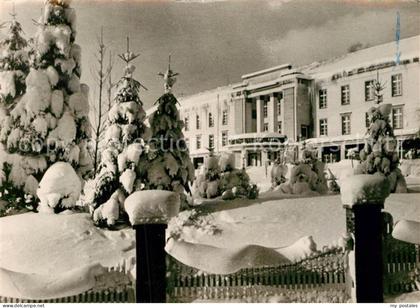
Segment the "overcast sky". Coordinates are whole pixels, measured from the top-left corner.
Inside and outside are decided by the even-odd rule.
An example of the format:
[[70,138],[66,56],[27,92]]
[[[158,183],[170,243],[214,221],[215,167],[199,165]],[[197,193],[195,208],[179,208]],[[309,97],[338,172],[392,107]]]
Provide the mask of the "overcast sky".
[[[174,70],[180,73],[174,92],[178,95],[185,95],[240,81],[241,75],[284,63],[296,65],[306,64],[344,54],[350,46],[358,42],[370,46],[395,40],[396,14],[400,11],[401,21],[401,38],[420,34],[420,1],[415,0],[399,1],[323,1],[277,0],[209,1],[205,0],[189,1],[149,1],[73,0],[72,5],[77,11],[77,43],[82,46],[83,66],[82,80],[90,85],[92,94],[95,88],[90,75],[100,27],[104,27],[105,43],[114,54],[125,51],[125,36],[130,36],[132,50],[142,55],[134,61],[137,68],[134,76],[150,90],[142,92],[142,99],[148,108],[164,90],[157,73],[166,69],[168,54],[172,54]],[[36,30],[31,19],[39,19],[43,0],[15,0],[18,19],[22,22],[26,36],[32,36]],[[0,0],[0,20],[5,21],[12,6],[11,0]],[[113,78],[118,79],[122,73],[122,63],[117,58]]]

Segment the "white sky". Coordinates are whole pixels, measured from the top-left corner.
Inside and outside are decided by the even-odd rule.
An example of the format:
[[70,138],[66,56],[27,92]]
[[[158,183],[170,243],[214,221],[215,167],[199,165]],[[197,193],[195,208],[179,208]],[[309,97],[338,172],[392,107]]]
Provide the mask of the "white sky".
[[[394,40],[397,10],[401,16],[401,38],[420,34],[420,2],[416,0],[398,1],[356,1],[260,0],[212,1],[206,0],[150,1],[73,0],[72,5],[77,11],[77,43],[82,46],[83,66],[83,81],[89,84],[93,95],[95,86],[90,75],[100,27],[104,26],[105,42],[114,54],[125,51],[125,37],[129,34],[133,51],[142,53],[135,63],[137,68],[134,76],[150,89],[141,95],[146,107],[151,106],[164,89],[157,73],[166,69],[168,54],[172,54],[172,68],[181,74],[175,87],[175,95],[189,94],[240,81],[240,75],[284,63],[299,65],[321,60],[344,54],[351,45],[358,42],[370,46]],[[16,10],[27,37],[33,35],[36,29],[31,20],[39,18],[43,0],[16,0]],[[0,21],[8,20],[12,4],[11,0],[0,0]],[[120,78],[122,63],[117,58],[113,78]]]

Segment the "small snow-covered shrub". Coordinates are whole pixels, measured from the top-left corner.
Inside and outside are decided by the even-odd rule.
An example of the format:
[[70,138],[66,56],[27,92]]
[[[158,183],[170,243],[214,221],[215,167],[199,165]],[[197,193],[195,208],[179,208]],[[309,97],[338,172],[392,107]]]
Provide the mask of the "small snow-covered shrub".
[[0,217],[5,216],[18,214],[30,211],[34,211],[37,207],[38,201],[35,194],[25,193],[25,190],[22,186],[18,187],[8,180],[10,175],[11,167],[8,163],[4,163],[2,171],[0,168]]
[[81,183],[80,179],[70,164],[63,162],[57,162],[47,170],[39,184],[39,188],[37,190],[37,195],[40,200],[39,210],[47,212],[59,212],[68,209],[74,208],[78,199],[79,199],[81,192]]
[[327,180],[325,176],[325,164],[318,160],[316,152],[310,147],[307,147],[304,142],[300,151],[300,160],[295,161],[290,173],[290,179],[286,183],[287,165],[282,161],[287,160],[282,158],[277,161],[272,170],[272,184],[274,189],[279,188],[277,189],[286,194],[297,194],[302,195],[311,193],[324,194],[328,192]]
[[235,169],[234,166],[233,155],[229,153],[223,153],[220,159],[211,152],[209,156],[205,160],[203,167],[198,174],[194,183],[194,192],[203,198],[213,198],[224,195],[223,199],[228,200],[240,197],[253,199],[258,197],[258,190],[256,186],[251,184],[249,176],[244,169]]
[[213,222],[211,215],[197,209],[181,211],[177,216],[173,217],[169,222],[168,227],[168,235],[176,240],[183,239],[183,233],[186,228],[193,228],[203,233],[210,235],[215,235],[221,232],[221,231]]

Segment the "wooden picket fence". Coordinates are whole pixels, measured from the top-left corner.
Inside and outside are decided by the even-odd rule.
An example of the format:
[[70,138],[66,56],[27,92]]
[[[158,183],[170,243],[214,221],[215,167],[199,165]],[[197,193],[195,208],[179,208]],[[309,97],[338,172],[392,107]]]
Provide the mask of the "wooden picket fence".
[[72,296],[58,298],[38,300],[28,299],[22,299],[7,297],[0,297],[0,303],[135,303],[135,290],[133,286],[127,286],[121,289],[94,291],[88,291],[84,293]]
[[384,294],[395,294],[415,291],[416,288],[413,277],[409,276],[416,268],[420,270],[420,245],[414,245],[397,240],[390,237],[384,241]]
[[[204,300],[237,300],[249,297],[257,297],[262,294],[280,294],[285,292],[290,295],[314,291],[339,292],[349,292],[348,284],[346,284],[345,258],[344,251],[334,250],[311,257],[293,264],[274,267],[250,268],[244,269],[232,274],[224,275],[204,273],[183,264],[170,257],[169,263],[171,276],[168,281],[168,297],[172,302],[181,301],[186,302],[199,299]],[[384,291],[386,295],[413,291],[417,288],[409,274],[415,267],[420,268],[420,246],[405,243],[388,237],[384,242]],[[349,297],[342,297],[344,301]]]
[[169,279],[168,284],[168,297],[173,301],[191,301],[197,299],[209,300],[213,299],[220,300],[230,300],[241,299],[251,297],[257,297],[262,294],[278,294],[286,291],[289,295],[295,292],[304,292],[310,290],[316,290],[320,291],[329,289],[344,292],[346,288],[345,281],[344,258],[344,253],[337,250],[319,254],[293,264],[282,265],[273,267],[249,268],[243,269],[235,273],[224,275],[204,273],[187,266],[171,258],[170,265],[170,271],[172,275]]

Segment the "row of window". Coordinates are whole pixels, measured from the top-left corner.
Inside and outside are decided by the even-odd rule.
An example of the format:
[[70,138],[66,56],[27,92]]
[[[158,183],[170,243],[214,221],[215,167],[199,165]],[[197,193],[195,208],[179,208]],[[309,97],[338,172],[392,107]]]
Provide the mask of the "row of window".
[[[283,122],[279,121],[277,127],[277,132],[280,134],[282,134],[282,123]],[[269,130],[269,128],[268,123],[264,123],[263,126],[263,132],[268,132]]]
[[[398,107],[393,107],[391,115],[391,122],[394,129],[403,129],[403,106],[396,106]],[[341,125],[342,135],[347,135],[351,134],[351,113],[347,113],[345,114],[341,114]],[[324,118],[319,120],[319,136],[328,136],[328,119]],[[368,114],[366,112],[365,117],[365,124],[367,128],[370,126],[370,123]]]
[[[222,125],[227,125],[228,123],[228,112],[227,110],[223,110],[222,113]],[[208,123],[209,127],[214,127],[214,117],[212,113],[209,113],[208,116]],[[184,120],[184,127],[185,131],[188,131],[189,129],[189,117],[185,117]],[[201,129],[201,125],[200,116],[198,115],[196,115],[196,129]]]
[[[391,76],[391,93],[392,97],[401,96],[402,94],[402,74],[396,74]],[[369,80],[365,82],[365,101],[371,101],[375,99],[375,80]],[[346,105],[350,104],[350,85],[342,85],[341,88],[341,105]],[[327,108],[328,101],[327,98],[327,89],[319,89],[319,109],[323,109]]]
[[[263,117],[266,118],[268,117],[268,103],[269,102],[265,101],[263,103]],[[277,100],[277,115],[280,116],[281,114],[281,100]]]
[[[215,148],[215,139],[213,134],[210,134],[208,138],[208,148]],[[222,146],[226,146],[228,143],[228,131],[223,131],[222,134]],[[200,135],[196,135],[196,148],[197,150],[202,148],[202,136]],[[186,143],[188,148],[190,148],[189,139],[186,139]]]

